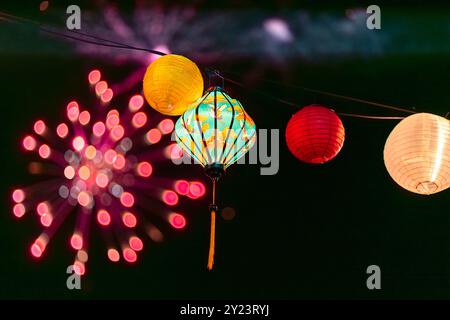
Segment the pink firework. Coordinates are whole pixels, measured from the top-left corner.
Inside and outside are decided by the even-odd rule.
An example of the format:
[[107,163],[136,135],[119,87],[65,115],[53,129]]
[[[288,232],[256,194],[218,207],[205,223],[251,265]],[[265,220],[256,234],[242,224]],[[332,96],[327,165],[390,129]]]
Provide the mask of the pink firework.
[[[106,255],[110,261],[116,262],[122,259],[130,263],[137,261],[137,254],[145,246],[138,233],[147,234],[155,243],[163,240],[162,232],[153,222],[160,220],[168,222],[174,229],[183,229],[186,224],[185,216],[175,210],[181,198],[198,199],[205,194],[204,184],[198,181],[174,180],[155,175],[155,165],[163,159],[182,158],[182,151],[174,142],[164,148],[162,154],[154,147],[164,136],[172,133],[175,124],[168,117],[150,126],[150,119],[142,96],[138,94],[131,97],[127,107],[121,112],[108,106],[115,95],[98,70],[92,70],[88,76],[88,80],[98,99],[98,105],[90,110],[84,110],[77,101],[68,102],[66,110],[67,121],[59,124],[52,131],[42,119],[34,122],[33,133],[23,137],[22,144],[25,151],[36,153],[40,160],[31,162],[29,167],[30,173],[50,177],[34,186],[15,189],[12,194],[14,216],[20,218],[33,211],[45,229],[30,246],[31,255],[36,258],[43,256],[51,238],[69,215],[76,214],[75,230],[68,239],[68,243],[75,252],[74,270],[81,275],[85,273],[85,265],[88,259],[88,236],[93,221],[101,230],[107,243]],[[153,219],[147,219],[151,213]]]

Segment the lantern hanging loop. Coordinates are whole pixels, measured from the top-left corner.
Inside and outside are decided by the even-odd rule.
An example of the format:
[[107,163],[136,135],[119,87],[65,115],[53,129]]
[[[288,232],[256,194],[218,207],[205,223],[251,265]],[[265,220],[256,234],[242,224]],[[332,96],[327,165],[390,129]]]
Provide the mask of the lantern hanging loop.
[[[225,78],[223,77],[218,69],[205,68],[205,71],[208,78],[208,88],[219,86],[220,83],[221,88],[224,88],[225,86]],[[220,80],[216,80],[217,77]]]

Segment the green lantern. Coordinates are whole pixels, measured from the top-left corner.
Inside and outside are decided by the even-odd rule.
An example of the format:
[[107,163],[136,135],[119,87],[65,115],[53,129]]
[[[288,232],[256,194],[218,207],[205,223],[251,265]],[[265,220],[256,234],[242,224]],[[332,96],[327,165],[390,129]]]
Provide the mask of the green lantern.
[[256,126],[239,101],[231,98],[221,87],[211,87],[199,101],[196,107],[187,111],[180,117],[175,126],[175,135],[177,143],[194,159],[205,168],[206,173],[213,181],[213,202],[210,207],[211,215],[211,233],[208,269],[212,270],[214,255],[215,214],[218,209],[215,203],[215,184],[229,166],[241,158],[254,144],[256,140]]

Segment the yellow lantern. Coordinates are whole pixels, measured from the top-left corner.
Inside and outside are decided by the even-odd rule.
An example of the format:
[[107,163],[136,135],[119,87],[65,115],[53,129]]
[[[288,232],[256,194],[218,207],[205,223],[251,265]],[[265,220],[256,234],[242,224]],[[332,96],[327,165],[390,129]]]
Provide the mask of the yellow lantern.
[[185,57],[178,55],[171,54],[160,57],[150,64],[146,71],[143,81],[143,93],[149,105],[159,112],[166,115],[180,115],[190,108],[202,96],[204,87],[203,80],[200,70],[195,63]]
[[436,193],[446,189],[450,186],[450,124],[449,120],[439,116],[427,113],[419,113],[407,117],[400,122],[393,130],[390,134],[386,142],[384,150],[384,159],[385,165],[389,173],[396,183],[407,190],[415,193],[428,195]]

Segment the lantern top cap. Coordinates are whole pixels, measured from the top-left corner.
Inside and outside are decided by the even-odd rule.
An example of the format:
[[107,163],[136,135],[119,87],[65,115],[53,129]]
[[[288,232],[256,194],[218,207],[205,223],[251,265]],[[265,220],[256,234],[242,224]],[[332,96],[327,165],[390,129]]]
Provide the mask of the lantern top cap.
[[300,109],[302,109],[310,107],[316,107],[329,110],[330,111],[334,113],[336,113],[335,110],[327,106],[321,104],[315,103],[311,104],[305,106]]
[[207,93],[213,92],[214,91],[218,91],[226,93],[226,92],[222,87],[218,86],[212,86],[208,88]]

